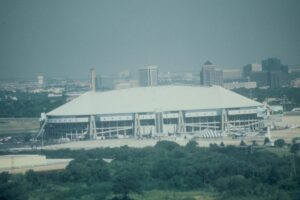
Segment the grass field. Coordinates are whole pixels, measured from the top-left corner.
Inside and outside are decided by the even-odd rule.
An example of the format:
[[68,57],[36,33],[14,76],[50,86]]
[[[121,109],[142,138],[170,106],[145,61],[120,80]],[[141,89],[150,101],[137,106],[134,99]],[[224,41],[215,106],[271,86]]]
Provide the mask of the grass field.
[[39,120],[36,118],[0,118],[0,134],[16,133],[27,132],[36,132],[39,128]]
[[154,191],[149,191],[143,192],[145,193],[141,195],[133,194],[135,195],[131,195],[132,198],[136,200],[213,200],[217,199],[217,194],[212,192],[202,191],[190,191],[186,192],[170,191],[152,190]]

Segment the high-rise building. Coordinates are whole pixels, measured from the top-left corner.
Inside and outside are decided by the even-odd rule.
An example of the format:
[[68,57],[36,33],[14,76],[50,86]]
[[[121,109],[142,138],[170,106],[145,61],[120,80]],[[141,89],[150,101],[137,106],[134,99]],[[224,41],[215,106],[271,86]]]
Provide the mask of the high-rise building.
[[43,87],[45,83],[44,82],[44,76],[39,75],[38,77],[37,75],[37,82],[39,87]]
[[269,71],[268,74],[268,82],[270,87],[275,88],[281,87],[284,86],[288,86],[289,84],[289,80],[288,73],[287,73],[280,71]]
[[251,81],[253,81],[257,83],[257,87],[264,87],[269,86],[268,79],[268,72],[264,71],[260,71],[262,72],[252,72],[249,77]]
[[262,71],[262,65],[258,64],[247,64],[249,65],[245,65],[243,68],[243,77],[245,77],[245,78],[250,76],[252,72],[253,73],[260,72]]
[[276,58],[267,58],[269,59],[262,60],[262,70],[265,71],[282,71],[280,72],[288,73],[288,66],[283,65],[281,64],[281,60]]
[[143,67],[139,69],[139,85],[142,86],[153,86],[158,85],[158,67],[154,65],[149,66]]
[[207,85],[205,86],[212,85],[223,85],[223,72],[222,70],[218,68],[209,61],[205,61],[207,62],[202,66],[202,69],[200,73],[200,81],[202,85]]
[[288,68],[288,66],[282,65],[280,59],[274,58],[267,58],[269,59],[262,60],[260,68],[259,65],[254,66],[256,65],[251,64],[244,66],[243,71],[243,76],[248,78],[252,81],[258,82],[257,83],[257,87],[262,87],[266,86],[274,88],[278,87],[287,86],[289,85]]
[[280,59],[274,58],[267,58],[269,59],[262,60],[262,70],[268,72],[268,84],[269,86],[274,88],[284,86],[288,86],[289,84],[288,70],[288,66],[284,65],[281,63]]

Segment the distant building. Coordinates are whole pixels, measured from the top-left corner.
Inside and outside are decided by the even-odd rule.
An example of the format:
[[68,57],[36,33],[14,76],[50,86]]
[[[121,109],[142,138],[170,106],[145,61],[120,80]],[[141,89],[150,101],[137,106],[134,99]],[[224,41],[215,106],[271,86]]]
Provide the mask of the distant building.
[[248,89],[253,89],[257,87],[257,83],[255,82],[232,82],[230,83],[224,83],[223,86],[224,88],[232,90],[231,89],[245,88]]
[[37,77],[37,82],[39,87],[43,87],[45,83],[44,80],[44,76],[40,76],[42,75],[38,76]]
[[218,68],[209,61],[207,61],[202,67],[202,69],[200,73],[200,81],[202,85],[207,85],[205,86],[214,85],[223,85],[223,72],[222,70]]
[[97,91],[110,90],[114,89],[115,81],[115,77],[106,75],[100,75],[102,76],[97,76],[96,79],[96,85]]
[[300,73],[300,66],[289,66],[288,71],[288,73],[292,74],[295,73]]
[[131,80],[127,81],[119,81],[114,84],[114,89],[126,89],[134,87],[137,87],[138,85],[138,81],[136,80]]
[[242,72],[243,77],[248,77],[253,73],[257,72],[261,72],[262,70],[262,65],[258,64],[247,64],[249,65],[245,65],[243,68],[243,74]]
[[295,88],[299,88],[300,86],[300,78],[298,78],[291,81],[291,86]]
[[272,71],[268,72],[268,85],[273,88],[285,86],[288,86],[289,84],[289,80],[288,73],[280,71]]
[[149,66],[143,67],[139,69],[139,85],[142,86],[153,86],[158,85],[158,67],[154,65]]
[[241,71],[240,69],[224,69],[223,72],[223,78],[224,82],[226,80],[237,80],[241,79],[242,76]]
[[288,73],[288,66],[284,65],[282,65],[280,59],[274,58],[267,58],[269,59],[262,60],[262,70],[265,71],[279,71],[283,72]]
[[130,77],[130,73],[129,70],[125,69],[126,70],[122,70],[118,72],[118,77],[122,79],[128,79]]
[[288,66],[282,64],[280,60],[281,59],[273,58],[267,58],[269,59],[262,60],[262,70],[268,72],[268,86],[272,87],[273,88],[285,86],[288,86],[289,84],[288,70]]
[[275,88],[289,85],[288,66],[282,65],[280,59],[274,58],[267,58],[269,59],[262,60],[261,70],[260,67],[252,65],[248,65],[244,66],[243,71],[243,76],[248,78],[252,81],[253,81],[257,82],[257,86],[260,87],[266,87],[264,86]]
[[260,71],[262,72],[254,72],[250,74],[250,80],[255,82],[257,83],[257,87],[262,87],[269,86],[268,81],[268,72],[264,71]]

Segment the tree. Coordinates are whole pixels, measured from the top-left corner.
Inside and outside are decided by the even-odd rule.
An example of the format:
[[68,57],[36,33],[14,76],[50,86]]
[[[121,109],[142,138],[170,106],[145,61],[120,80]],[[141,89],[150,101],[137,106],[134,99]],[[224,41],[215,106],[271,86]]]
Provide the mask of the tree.
[[225,143],[224,145],[223,140],[220,144],[221,147],[225,147]]
[[12,199],[17,200],[24,200],[28,199],[25,186],[26,182],[24,182],[23,177],[24,176],[18,175],[17,175],[14,177],[6,172],[2,172],[1,174],[0,172],[0,199],[3,200],[8,200]]
[[124,165],[126,166],[122,166],[118,169],[116,171],[114,175],[112,183],[113,183],[113,193],[121,195],[121,199],[130,199],[128,196],[130,192],[140,193],[141,191],[141,182],[140,182],[142,178],[140,173],[139,172],[139,168],[131,165]]
[[271,142],[269,138],[267,137],[265,137],[264,141],[264,145],[270,144]]
[[257,146],[257,144],[256,140],[253,140],[252,142],[252,146]]
[[191,140],[186,144],[185,148],[191,151],[191,150],[195,150],[197,148],[198,144],[195,140]]
[[243,139],[242,141],[241,139],[240,146],[246,146],[246,144]]
[[292,145],[290,149],[290,152],[296,155],[298,152],[299,150],[300,152],[300,143],[296,143],[292,144]]
[[279,139],[275,140],[274,144],[276,147],[280,147],[280,148],[284,146],[285,146],[285,140],[283,139]]
[[172,150],[176,148],[179,148],[180,146],[178,143],[170,141],[158,141],[155,146],[157,148],[162,148],[168,150]]

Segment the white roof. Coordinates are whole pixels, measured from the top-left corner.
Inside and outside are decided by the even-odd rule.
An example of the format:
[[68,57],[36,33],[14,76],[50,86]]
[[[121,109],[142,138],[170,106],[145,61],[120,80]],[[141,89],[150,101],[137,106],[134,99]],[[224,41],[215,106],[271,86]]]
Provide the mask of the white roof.
[[223,88],[219,86],[212,86],[208,87],[200,86],[177,86],[171,85],[167,86],[141,87],[100,92],[89,91],[69,102],[46,114],[49,116],[63,116],[86,115],[108,114],[121,113],[134,113],[149,112],[166,111],[189,110],[214,109],[223,108],[233,108],[254,107],[261,106],[261,104],[255,101]]

